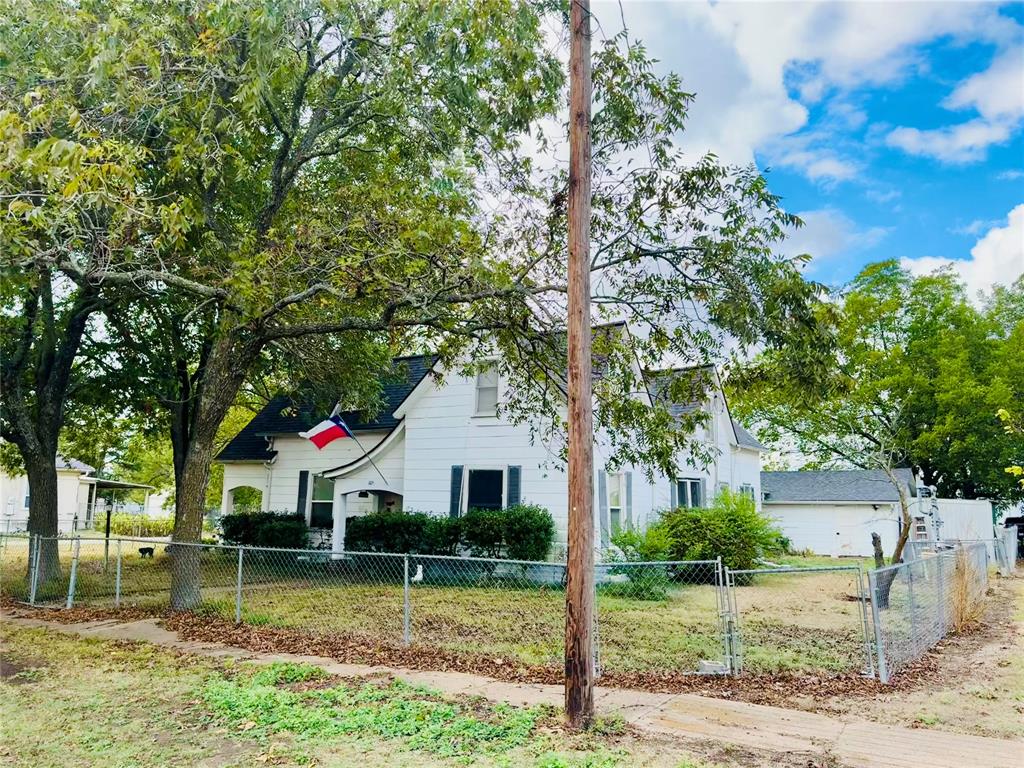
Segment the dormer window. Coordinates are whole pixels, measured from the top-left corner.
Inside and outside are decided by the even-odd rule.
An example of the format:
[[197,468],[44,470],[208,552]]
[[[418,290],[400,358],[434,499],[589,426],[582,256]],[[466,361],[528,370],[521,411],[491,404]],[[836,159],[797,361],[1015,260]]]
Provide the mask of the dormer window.
[[499,377],[497,368],[492,365],[477,372],[476,385],[476,399],[475,416],[495,416],[497,411]]

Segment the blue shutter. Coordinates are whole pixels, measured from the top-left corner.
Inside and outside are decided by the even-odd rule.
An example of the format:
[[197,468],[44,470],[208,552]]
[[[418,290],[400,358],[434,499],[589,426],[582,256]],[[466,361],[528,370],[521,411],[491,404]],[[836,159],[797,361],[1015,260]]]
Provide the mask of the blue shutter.
[[508,465],[507,470],[507,482],[508,488],[507,492],[506,507],[514,506],[519,504],[521,500],[521,466]]
[[463,465],[452,465],[451,470],[450,503],[449,513],[450,517],[454,518],[460,516],[461,506],[461,496],[463,472]]
[[598,490],[599,512],[600,537],[601,545],[606,547],[610,544],[609,529],[609,513],[607,501],[607,476],[605,471],[602,470],[598,472]]
[[299,476],[298,490],[297,507],[296,512],[301,515],[305,516],[309,477],[309,471],[300,471]]
[[624,472],[625,496],[624,500],[625,510],[626,530],[633,530],[632,497],[632,472]]

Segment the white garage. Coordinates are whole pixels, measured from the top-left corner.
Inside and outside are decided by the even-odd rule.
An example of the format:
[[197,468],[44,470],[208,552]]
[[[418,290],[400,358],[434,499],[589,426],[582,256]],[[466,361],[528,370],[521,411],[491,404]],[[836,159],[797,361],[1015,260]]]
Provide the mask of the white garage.
[[[900,533],[901,519],[897,489],[882,471],[864,470],[831,470],[823,471],[761,472],[762,501],[764,513],[773,519],[789,539],[794,550],[810,550],[817,554],[835,556],[870,556],[872,552],[871,533],[877,532],[887,553],[891,551]],[[916,540],[935,539],[936,523],[942,539],[987,539],[993,537],[992,510],[990,501],[935,499],[919,494],[913,473],[908,469],[899,469],[896,475],[907,491],[915,524],[910,537]]]

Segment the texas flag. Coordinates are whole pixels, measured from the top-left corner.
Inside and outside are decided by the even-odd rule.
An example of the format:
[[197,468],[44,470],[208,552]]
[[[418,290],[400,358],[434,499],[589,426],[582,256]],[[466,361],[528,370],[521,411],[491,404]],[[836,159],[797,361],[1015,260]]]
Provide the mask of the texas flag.
[[340,416],[334,415],[321,422],[306,432],[300,432],[299,436],[310,440],[319,450],[337,439],[353,437],[352,432]]

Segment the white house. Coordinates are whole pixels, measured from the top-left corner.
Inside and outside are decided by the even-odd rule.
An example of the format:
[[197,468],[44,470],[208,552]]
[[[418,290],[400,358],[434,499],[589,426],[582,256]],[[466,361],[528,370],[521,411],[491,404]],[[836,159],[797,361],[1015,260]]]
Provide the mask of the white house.
[[[886,552],[890,552],[900,533],[902,521],[897,490],[881,470],[828,470],[824,471],[786,471],[761,473],[762,509],[767,516],[775,520],[796,550],[808,549],[818,554],[834,556],[870,556],[872,552],[871,532],[879,533]],[[919,488],[911,469],[897,469],[896,474],[908,494],[913,525],[910,540],[954,539],[963,540],[991,539],[993,535],[992,507],[989,501],[933,498]]]
[[[358,440],[338,439],[321,450],[297,434],[324,416],[291,406],[287,397],[275,397],[216,457],[224,464],[222,511],[229,512],[240,487],[258,490],[264,510],[302,512],[312,528],[323,530],[323,543],[342,550],[346,517],[385,509],[425,511],[431,514],[457,516],[472,508],[500,508],[519,502],[540,504],[550,511],[556,523],[558,543],[565,545],[567,525],[567,477],[556,461],[557,446],[536,443],[527,424],[514,425],[497,414],[504,384],[493,370],[470,377],[447,371],[442,385],[431,373],[436,363],[432,356],[395,359],[396,382],[385,388],[383,412],[372,420],[355,413],[341,414]],[[710,392],[705,402],[677,404],[678,409],[707,408],[713,416],[696,437],[717,448],[717,458],[707,469],[689,469],[673,480],[658,476],[650,483],[636,466],[607,472],[605,449],[600,439],[595,439],[595,546],[605,545],[616,528],[645,525],[656,512],[676,504],[704,505],[721,488],[728,487],[760,499],[760,444],[731,419],[716,370],[707,368],[659,372],[649,377],[649,397],[658,397],[658,377],[693,374],[697,369],[711,380]]]
[[[158,504],[150,503],[163,497],[148,495],[151,486],[97,477],[93,467],[77,459],[67,459],[58,454],[56,458],[58,523],[58,533],[67,533],[91,527],[109,511],[126,511],[153,516],[163,515]],[[0,517],[0,533],[19,532],[26,530],[29,514],[30,491],[28,478],[25,474],[10,475],[0,471],[0,499],[4,505]],[[141,504],[124,503],[120,498],[125,492],[134,489],[146,491],[146,501]]]

